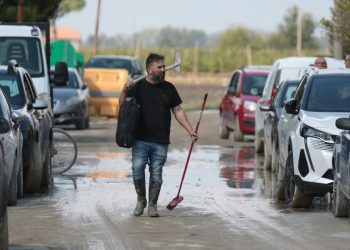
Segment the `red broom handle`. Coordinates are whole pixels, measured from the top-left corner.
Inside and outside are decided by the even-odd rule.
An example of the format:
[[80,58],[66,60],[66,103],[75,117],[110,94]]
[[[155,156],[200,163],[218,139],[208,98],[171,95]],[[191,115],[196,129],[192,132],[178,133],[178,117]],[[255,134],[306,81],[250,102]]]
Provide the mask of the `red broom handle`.
[[[188,155],[185,166],[181,181],[179,189],[177,195],[178,198],[182,187],[183,182],[190,158],[193,147],[195,142],[192,141]],[[196,125],[195,132],[196,134],[198,131],[198,130],[202,115],[204,109],[208,94],[206,93],[203,100],[201,107],[201,110],[199,118]]]

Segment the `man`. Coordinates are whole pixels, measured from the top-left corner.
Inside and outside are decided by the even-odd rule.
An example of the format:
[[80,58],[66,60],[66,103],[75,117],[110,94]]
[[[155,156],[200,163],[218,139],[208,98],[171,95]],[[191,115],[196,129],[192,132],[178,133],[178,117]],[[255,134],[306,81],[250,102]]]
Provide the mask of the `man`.
[[192,141],[197,141],[198,135],[193,129],[180,105],[182,101],[175,87],[172,83],[165,81],[165,70],[164,57],[161,55],[150,53],[146,60],[146,66],[147,74],[146,78],[136,83],[130,82],[126,83],[120,96],[120,106],[124,101],[127,96],[134,96],[141,107],[140,125],[138,131],[135,142],[132,147],[132,164],[133,180],[137,196],[137,204],[133,214],[136,216],[141,216],[147,204],[145,184],[145,172],[146,164],[148,164],[150,173],[148,215],[151,217],[160,217],[157,208],[157,203],[162,183],[162,172],[167,156],[170,135],[171,115],[171,110],[177,121],[184,127],[191,137]]
[[323,57],[317,57],[315,60],[314,66],[320,69],[326,69],[327,67],[327,63],[325,58]]
[[350,53],[348,54],[346,54],[345,57],[345,66],[346,68],[350,68]]

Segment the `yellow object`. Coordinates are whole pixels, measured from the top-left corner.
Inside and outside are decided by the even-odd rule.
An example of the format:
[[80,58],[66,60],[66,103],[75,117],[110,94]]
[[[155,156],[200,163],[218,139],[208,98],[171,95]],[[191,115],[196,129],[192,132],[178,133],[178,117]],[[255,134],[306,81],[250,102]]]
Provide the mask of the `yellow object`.
[[89,110],[91,115],[99,115],[111,117],[117,117],[119,109],[119,97],[124,85],[128,79],[128,71],[123,69],[111,69],[89,68],[84,68],[84,82],[88,85],[90,92],[90,99]]

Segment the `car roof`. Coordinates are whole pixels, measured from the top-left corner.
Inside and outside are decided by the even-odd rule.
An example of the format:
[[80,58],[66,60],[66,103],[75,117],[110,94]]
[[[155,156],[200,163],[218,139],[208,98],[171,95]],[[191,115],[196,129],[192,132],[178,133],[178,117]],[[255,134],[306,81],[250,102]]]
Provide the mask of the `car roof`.
[[322,75],[341,74],[346,74],[350,75],[350,69],[345,69],[347,68],[341,69],[319,69],[314,67],[310,69],[308,73],[312,75]]
[[88,60],[93,59],[101,59],[99,58],[103,59],[105,58],[118,59],[133,60],[137,60],[140,58],[131,56],[123,55],[95,55],[97,56],[93,56]]
[[[317,57],[289,57],[285,58],[281,58],[276,60],[274,64],[277,64],[278,68],[294,68],[307,67],[313,65]],[[323,57],[326,59],[328,68],[345,68],[344,60],[341,60],[329,57]]]

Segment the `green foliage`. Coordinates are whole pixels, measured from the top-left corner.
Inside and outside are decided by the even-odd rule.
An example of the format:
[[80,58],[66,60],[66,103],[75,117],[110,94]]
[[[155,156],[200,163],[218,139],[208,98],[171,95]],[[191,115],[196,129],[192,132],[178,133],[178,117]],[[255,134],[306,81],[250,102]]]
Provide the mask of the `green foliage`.
[[[47,21],[54,16],[55,11],[58,7],[61,0],[44,0],[46,1],[38,0],[23,0],[24,10],[24,20],[28,22],[43,21]],[[13,1],[0,0],[0,20],[4,22],[16,22],[17,20],[18,1],[11,0]]]
[[343,48],[346,53],[350,52],[350,0],[334,0],[334,6],[331,10],[332,14],[332,20],[322,19],[321,22],[326,29],[331,42],[335,39],[340,42],[343,46]]
[[73,11],[81,10],[85,5],[85,0],[61,0],[61,2],[58,9],[57,16],[57,17],[61,17],[70,12]]
[[[202,48],[198,49],[190,48],[180,48],[176,49],[181,54],[182,60],[181,70],[185,72],[193,72],[195,54],[198,53],[198,72],[210,72],[214,73],[223,72],[229,72],[239,67],[247,65],[247,53],[245,48],[229,48]],[[293,49],[286,49],[282,50],[264,48],[262,49],[252,49],[252,64],[271,65],[276,59],[291,56],[296,56],[296,51]],[[139,50],[139,54],[137,54],[140,58],[142,62],[145,62],[146,58],[150,52],[156,52],[164,55],[166,59],[166,64],[169,65],[173,63],[175,53],[175,48],[145,48]],[[121,55],[135,55],[134,50],[130,48],[120,47],[112,47],[110,48],[102,48],[98,50],[98,54]],[[330,55],[320,51],[314,50],[303,50],[303,56],[314,56],[319,55],[330,56]],[[82,47],[78,50],[84,55],[85,60],[88,60],[92,55],[92,51],[91,47]]]
[[[278,26],[278,29],[276,33],[273,33],[269,36],[268,41],[269,47],[280,49],[291,49],[296,47],[297,41],[297,16],[299,11],[298,7],[294,6],[287,10],[287,12],[284,18],[284,22]],[[316,25],[311,14],[305,13],[301,16],[302,38],[302,45],[303,49],[315,49],[318,45],[316,40],[313,35]]]

